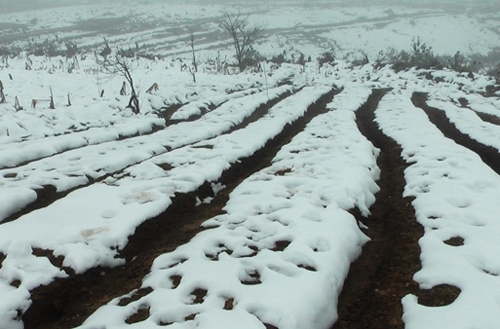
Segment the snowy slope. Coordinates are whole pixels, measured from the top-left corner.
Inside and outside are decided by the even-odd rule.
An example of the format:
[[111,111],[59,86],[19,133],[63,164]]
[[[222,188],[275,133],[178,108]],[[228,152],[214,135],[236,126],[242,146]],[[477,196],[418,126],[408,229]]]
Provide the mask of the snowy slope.
[[[369,89],[356,89],[343,92],[330,106],[335,109],[314,119],[302,133],[298,135],[278,153],[271,166],[251,176],[233,191],[223,214],[202,224],[210,229],[200,233],[187,244],[179,247],[174,252],[160,256],[153,265],[152,271],[144,280],[143,287],[153,287],[153,292],[125,306],[119,306],[120,297],[101,308],[83,324],[80,328],[121,328],[127,326],[124,321],[142,307],[149,309],[149,320],[130,325],[135,328],[155,328],[160,324],[173,323],[172,328],[261,328],[263,323],[286,329],[311,327],[328,329],[336,317],[334,300],[339,293],[350,264],[360,252],[360,246],[368,239],[360,231],[353,216],[346,211],[357,205],[364,213],[374,201],[374,194],[378,189],[374,180],[378,178],[378,169],[375,162],[378,151],[358,132],[353,111],[368,97]],[[196,289],[206,291],[202,301],[195,300]],[[171,283],[174,276],[180,277],[180,284]],[[196,315],[191,321],[184,320],[192,314]],[[316,305],[312,309],[303,305]]]
[[143,2],[138,7],[134,1],[123,1],[119,3],[108,1],[104,3],[81,2],[78,6],[55,7],[33,11],[12,12],[0,16],[0,23],[6,24],[5,36],[0,38],[0,42],[17,47],[27,48],[26,34],[33,37],[33,43],[41,44],[46,40],[60,40],[60,49],[65,50],[64,41],[76,41],[79,47],[88,51],[104,46],[101,37],[106,37],[112,45],[121,46],[127,49],[138,44],[146,54],[167,55],[189,54],[190,48],[185,43],[188,28],[194,28],[197,36],[197,47],[201,52],[199,58],[215,58],[219,50],[227,48],[230,44],[228,38],[221,33],[217,23],[224,9],[240,8],[244,13],[250,14],[253,21],[265,23],[269,31],[256,48],[266,55],[275,55],[285,50],[289,53],[300,52],[315,57],[325,49],[333,48],[342,56],[363,51],[373,60],[381,50],[394,49],[410,49],[412,37],[419,37],[439,54],[454,55],[458,50],[463,54],[487,54],[498,49],[499,34],[498,3],[456,2],[420,2],[416,6],[413,2],[373,1],[356,2],[336,1],[280,1],[274,2],[254,1],[250,4],[240,1],[225,3],[205,2],[201,5],[197,2],[173,1],[165,2],[153,1]]
[[[377,110],[377,121],[384,132],[401,144],[404,158],[411,164],[405,173],[407,184],[404,195],[416,198],[412,203],[415,208],[417,220],[425,227],[425,234],[420,240],[422,269],[413,276],[422,288],[429,289],[441,284],[446,284],[458,287],[461,291],[459,296],[450,306],[434,307],[426,307],[419,304],[415,296],[409,295],[403,299],[404,313],[403,318],[407,328],[497,328],[500,321],[498,309],[500,297],[500,281],[498,274],[500,269],[499,244],[500,224],[496,218],[500,211],[499,205],[497,201],[500,196],[500,180],[498,175],[480,160],[476,154],[446,138],[429,121],[423,111],[414,107],[409,100],[411,95],[393,93],[385,97]],[[463,238],[463,245],[455,246],[445,242],[450,238]]]
[[[216,194],[226,187],[218,183],[224,171],[258,151],[290,125],[308,113],[312,105],[333,90],[339,91],[324,113],[315,116],[309,124],[282,147],[268,166],[245,178],[232,192],[222,214],[205,220],[205,230],[175,250],[157,257],[141,285],[153,291],[134,302],[122,303],[137,291],[115,298],[92,314],[79,328],[154,328],[167,325],[172,328],[329,328],[337,318],[337,299],[351,264],[360,254],[368,238],[349,211],[356,207],[366,217],[377,196],[379,172],[376,162],[379,151],[357,129],[355,112],[375,89],[392,88],[376,108],[376,121],[382,131],[401,145],[403,158],[407,161],[405,196],[412,197],[417,219],[426,231],[420,240],[422,268],[413,277],[424,291],[443,284],[459,288],[460,294],[453,303],[440,307],[421,306],[417,296],[407,295],[402,301],[406,328],[500,328],[500,271],[499,176],[473,152],[447,139],[411,101],[414,92],[428,93],[428,104],[443,112],[456,128],[480,143],[500,150],[500,126],[482,120],[481,113],[500,118],[500,97],[483,97],[484,89],[494,81],[489,77],[445,70],[409,70],[395,73],[390,67],[353,66],[347,61],[361,51],[373,60],[382,49],[409,49],[412,38],[418,36],[439,54],[486,54],[497,49],[500,31],[498,3],[473,6],[466,1],[445,4],[400,2],[292,1],[235,3],[254,20],[266,23],[267,33],[254,47],[269,57],[285,52],[288,60],[302,52],[314,60],[304,66],[285,64],[278,67],[262,62],[268,73],[219,74],[212,63],[233,58],[231,44],[218,28],[217,20],[225,6],[215,2],[149,1],[98,2],[0,13],[1,45],[24,48],[55,39],[63,51],[65,41],[78,40],[79,47],[88,51],[77,62],[61,57],[1,57],[0,74],[7,102],[0,105],[0,328],[23,328],[21,316],[30,307],[32,290],[71,275],[80,276],[93,267],[129,266],[120,254],[139,225],[169,209],[176,194],[191,193],[208,183]],[[106,79],[97,73],[92,51],[102,48],[104,36],[114,47],[138,44],[144,53],[159,55],[154,59],[132,59],[133,72],[142,110],[137,115],[125,107],[130,96],[119,94],[123,78]],[[191,55],[185,40],[188,26],[196,29],[199,66],[196,84],[181,67]],[[332,49],[337,53],[336,65],[319,68],[314,58],[323,51]],[[149,314],[146,320],[129,325],[128,320],[143,309]],[[41,249],[63,260],[60,267],[35,251]],[[49,204],[44,204],[44,187],[55,189]],[[145,90],[156,82],[160,89],[147,94]],[[52,91],[56,109],[49,109],[48,100]],[[16,97],[23,109],[14,109]],[[36,108],[29,107],[33,100],[38,100]],[[197,201],[210,204],[210,197]]]

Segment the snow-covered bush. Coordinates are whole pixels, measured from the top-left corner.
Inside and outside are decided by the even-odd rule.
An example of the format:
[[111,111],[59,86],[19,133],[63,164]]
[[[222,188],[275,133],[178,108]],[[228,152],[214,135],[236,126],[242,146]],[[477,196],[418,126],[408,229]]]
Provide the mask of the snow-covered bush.
[[437,56],[433,53],[432,48],[428,46],[418,37],[412,39],[411,51],[401,50],[399,52],[392,48],[386,51],[381,51],[376,61],[376,66],[380,66],[391,65],[395,71],[402,71],[414,67],[421,69],[439,68],[441,65]]
[[332,48],[332,50],[326,51],[321,54],[319,58],[318,56],[318,63],[320,68],[325,64],[335,65],[335,52]]

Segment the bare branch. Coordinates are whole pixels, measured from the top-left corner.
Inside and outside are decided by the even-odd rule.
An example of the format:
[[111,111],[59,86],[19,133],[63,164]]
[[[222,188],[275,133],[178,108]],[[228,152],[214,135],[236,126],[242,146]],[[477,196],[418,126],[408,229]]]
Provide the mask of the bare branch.
[[188,31],[187,39],[183,40],[185,41],[183,42],[191,48],[192,56],[192,63],[194,70],[195,73],[198,72],[198,67],[196,58],[195,47],[195,31],[193,26],[189,27],[187,33]]
[[222,20],[220,24],[221,29],[225,31],[232,39],[234,44],[236,57],[240,71],[244,70],[247,65],[245,62],[246,57],[249,55],[253,45],[260,35],[264,30],[264,24],[251,24],[248,16],[243,16],[240,10],[231,12],[225,10],[223,14]]
[[134,84],[133,78],[131,73],[133,69],[133,59],[127,58],[120,55],[121,53],[119,48],[113,56],[109,56],[109,54],[106,56],[101,58],[97,57],[97,63],[104,74],[108,75],[109,79],[111,79],[116,76],[120,76],[124,77],[131,90],[131,95],[129,103],[127,107],[132,109],[133,113],[139,113],[140,110],[138,96],[135,89]]

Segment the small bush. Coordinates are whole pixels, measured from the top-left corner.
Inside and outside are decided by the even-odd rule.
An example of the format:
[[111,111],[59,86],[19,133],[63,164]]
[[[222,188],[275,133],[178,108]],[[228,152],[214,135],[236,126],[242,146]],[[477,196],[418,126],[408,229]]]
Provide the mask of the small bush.
[[346,56],[346,60],[354,67],[359,66],[363,66],[369,63],[370,62],[367,54],[363,52],[358,52],[360,53],[351,53]]
[[490,68],[486,73],[488,73],[486,74],[494,78],[497,85],[500,84],[500,63],[494,67]]
[[286,51],[284,50],[283,52],[278,55],[274,55],[269,61],[276,64],[280,65],[284,63],[288,62],[286,58]]
[[330,51],[323,52],[318,59],[318,63],[320,68],[325,64],[329,64],[333,66],[335,65],[335,52],[334,50],[330,50]]
[[66,47],[65,55],[67,58],[71,58],[77,55],[78,51],[78,46],[76,42],[68,41],[64,43]]
[[4,46],[1,46],[0,49],[0,57],[6,56],[10,56],[12,54],[10,49]]
[[30,42],[28,46],[27,55],[41,56],[54,57],[59,55],[63,55],[63,51],[60,50],[58,41],[56,39],[52,40],[47,39],[40,43]]
[[265,59],[261,54],[252,47],[249,47],[249,48],[243,55],[240,65],[241,67],[241,65],[246,68],[247,67],[254,67],[259,65],[259,63]]
[[441,66],[440,62],[433,52],[431,47],[428,46],[417,37],[412,39],[411,51],[403,50],[397,53],[393,48],[385,52],[381,51],[376,61],[376,66],[380,66],[391,65],[395,71],[402,71],[414,67],[420,69],[440,68]]

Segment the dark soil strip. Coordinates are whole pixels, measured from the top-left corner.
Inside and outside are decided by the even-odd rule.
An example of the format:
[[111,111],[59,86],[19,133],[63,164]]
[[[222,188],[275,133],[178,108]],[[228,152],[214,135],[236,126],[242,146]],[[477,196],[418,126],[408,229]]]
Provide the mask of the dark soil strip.
[[495,125],[500,125],[500,117],[494,115],[476,111],[474,111],[479,118],[484,121]]
[[[117,139],[91,144],[87,144],[82,146],[74,147],[69,147],[59,152],[54,154],[48,155],[22,162],[12,166],[6,166],[0,167],[0,169],[13,169],[21,167],[30,164],[30,163],[38,161],[49,158],[53,156],[63,154],[70,151],[77,149],[82,149],[86,147],[98,145],[115,141],[119,141],[124,140],[135,138],[140,136],[144,136],[153,134],[165,128],[163,126],[153,125],[150,131],[141,133],[142,132],[138,132],[131,134],[119,134]],[[71,132],[63,134],[64,135],[70,135]],[[57,135],[52,137],[63,136],[61,135]]]
[[202,199],[213,194],[210,184],[206,183],[196,192],[176,196],[172,205],[162,214],[145,222],[138,228],[121,254],[127,261],[126,265],[111,269],[98,268],[92,269],[81,275],[73,275],[66,279],[59,279],[49,285],[36,288],[32,293],[33,304],[23,316],[26,329],[65,329],[78,326],[99,307],[114,298],[128,293],[140,287],[144,276],[148,273],[155,258],[162,254],[173,250],[178,246],[187,242],[197,233],[203,229],[199,225],[211,217],[221,213],[231,191],[251,174],[270,165],[272,159],[282,146],[286,144],[316,116],[327,111],[326,106],[337,92],[333,90],[321,98],[316,104],[311,105],[304,116],[292,124],[285,127],[282,132],[251,156],[241,160],[223,173],[220,182],[227,187],[218,194],[210,204],[204,204],[194,207],[197,195]]
[[[170,120],[170,117],[179,109],[186,104],[181,103],[177,103],[160,109],[159,112],[160,116],[165,120],[167,127],[174,124],[185,121],[194,121],[198,119],[204,115],[194,116],[186,120]],[[58,153],[22,162],[13,166],[8,166],[0,167],[0,169],[14,169],[28,164],[37,161],[52,157],[52,156],[62,154],[66,152],[81,148],[107,143],[113,141],[106,141],[101,143],[89,144],[74,148],[68,148],[59,152]],[[166,128],[162,126],[153,125],[151,131],[142,133],[136,132],[138,133],[119,135],[115,141],[130,139],[141,136],[151,135]],[[290,93],[286,93],[279,96],[275,99],[272,99],[268,102],[273,104],[270,106],[272,106],[278,102],[272,103],[278,99],[282,100],[291,94]],[[226,102],[224,102],[216,106],[212,104],[209,108],[211,112],[214,110]],[[266,108],[266,104],[264,104],[259,107],[259,109]],[[67,132],[62,135],[70,134],[73,132]],[[57,135],[53,137],[60,136],[60,135]]]
[[[37,194],[37,199],[22,210],[11,215],[1,222],[0,225],[16,220],[20,217],[35,210],[43,208],[64,197],[70,193],[76,190],[87,187],[93,184],[101,182],[109,177],[117,174],[117,172],[109,173],[96,179],[87,176],[88,180],[86,184],[78,186],[63,192],[58,192],[54,186],[50,185],[43,186],[41,189],[34,190]],[[251,123],[260,119],[275,105],[293,94],[292,92],[286,92],[282,94],[266,103],[260,105],[250,116],[246,118],[239,124],[234,126],[228,131],[224,132],[224,134],[228,134],[236,130],[242,129]],[[121,173],[127,168],[137,164],[136,162],[120,170]],[[164,153],[153,156],[152,158],[163,154]]]
[[70,193],[76,190],[81,188],[86,187],[98,181],[101,181],[102,179],[97,180],[90,180],[87,184],[70,189],[63,192],[58,192],[55,186],[49,185],[45,185],[40,189],[36,189],[37,199],[19,211],[9,216],[0,223],[0,225],[16,220],[22,216],[27,214],[31,212],[48,206],[54,202],[65,197]]
[[170,124],[169,122],[172,115],[179,109],[186,104],[180,103],[176,104],[174,104],[167,107],[162,108],[159,110],[160,114],[165,120],[168,126]]
[[428,97],[428,93],[421,93],[415,92],[412,97],[412,101],[414,105],[424,110],[429,117],[430,121],[440,129],[446,137],[452,139],[458,144],[467,148],[479,155],[484,163],[493,169],[496,173],[500,175],[500,154],[498,150],[490,146],[487,146],[478,142],[467,135],[458,130],[454,124],[450,122],[446,116],[445,112],[436,108],[428,106],[426,102]]
[[417,294],[419,287],[412,279],[413,274],[421,268],[419,256],[420,250],[417,241],[424,233],[422,227],[416,222],[414,210],[410,203],[411,199],[402,197],[405,182],[404,171],[407,165],[400,155],[402,150],[396,142],[382,133],[374,121],[374,111],[387,90],[375,90],[366,102],[356,113],[358,126],[360,130],[381,152],[377,162],[381,170],[381,176],[378,183],[381,189],[376,196],[376,202],[370,209],[372,215],[367,218],[362,218],[356,209],[355,217],[370,228],[364,232],[372,239],[363,248],[362,254],[352,265],[339,300],[338,310],[339,319],[332,329],[372,329],[403,328],[401,298],[410,293]]
[[299,89],[292,92],[288,91],[282,94],[274,99],[270,99],[267,104],[271,105],[266,107],[266,104],[263,104],[256,109],[250,116],[244,119],[241,123],[236,126],[234,126],[226,133],[231,133],[237,130],[246,128],[250,124],[258,120],[268,113],[269,109],[291,95],[296,93],[303,89],[303,87]]
[[223,102],[218,105],[211,103],[206,107],[201,107],[199,108],[201,112],[200,114],[193,115],[189,117],[186,119],[171,119],[171,118],[176,111],[170,112],[165,118],[167,121],[167,125],[172,125],[177,124],[181,122],[190,122],[195,121],[199,119],[207,113],[214,110],[218,107],[222,106],[223,104],[227,102],[226,100],[225,102]]
[[[275,98],[267,100],[269,101],[262,104],[248,117],[243,120],[243,122],[237,125],[233,126],[230,130],[224,133],[230,133],[236,130],[243,129],[249,124],[256,121],[265,115],[269,110],[272,107],[286,98],[302,89],[301,88],[292,92],[285,92],[281,94]],[[177,123],[187,121],[196,121],[208,112],[208,111],[202,114],[192,116],[185,120],[169,120],[168,125],[176,124]],[[216,107],[209,108],[211,112],[218,107],[222,106],[227,101],[220,104]]]
[[[99,183],[112,176],[122,172],[127,168],[124,168],[118,172],[106,174],[96,179],[86,175],[88,181],[87,183],[61,192],[58,192],[55,186],[51,185],[45,185],[41,187],[43,188],[33,190],[36,192],[37,196],[36,200],[28,205],[24,208],[8,217],[1,222],[0,221],[0,225],[16,220],[21,217],[31,212],[39,209],[44,208],[50,205],[56,201],[62,199],[71,193],[75,191],[89,186],[93,184]],[[129,165],[131,166],[135,164]]]
[[459,100],[458,101],[463,108],[467,108],[474,112],[479,118],[485,122],[492,123],[490,124],[500,125],[500,117],[498,116],[482,112],[477,111],[473,109],[469,106],[469,102],[465,97],[461,97],[457,99]]

